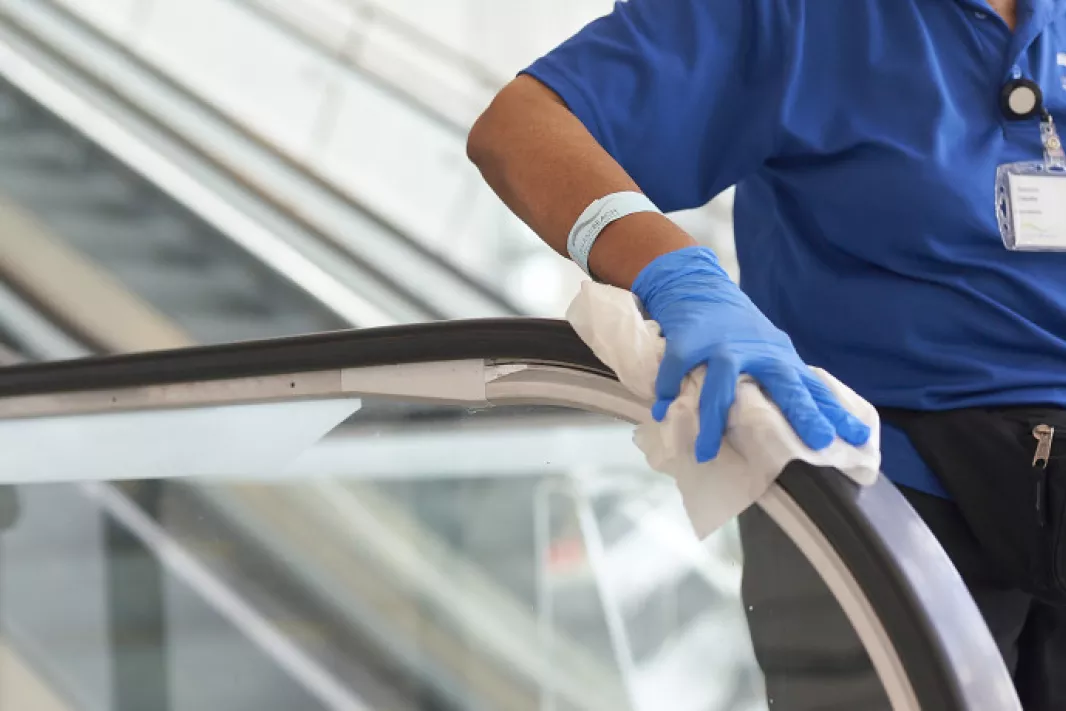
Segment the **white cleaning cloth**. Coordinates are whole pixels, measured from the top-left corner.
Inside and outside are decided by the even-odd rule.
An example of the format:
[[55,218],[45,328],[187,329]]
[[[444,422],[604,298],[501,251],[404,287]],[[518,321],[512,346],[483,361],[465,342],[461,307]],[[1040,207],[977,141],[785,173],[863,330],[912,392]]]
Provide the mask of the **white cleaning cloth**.
[[[717,459],[701,464],[696,461],[694,451],[699,425],[698,404],[706,370],[702,366],[685,379],[681,392],[661,424],[650,417],[637,427],[634,440],[654,470],[672,476],[678,483],[688,514],[701,540],[752,506],[770,487],[786,465],[797,458],[815,465],[835,467],[862,486],[875,483],[880,469],[879,420],[876,409],[828,373],[812,369],[849,411],[873,429],[871,440],[860,449],[838,439],[825,451],[815,452],[803,444],[779,410],[750,378],[741,378],[729,416],[725,438]],[[654,383],[665,346],[657,324],[643,319],[634,296],[627,291],[586,281],[568,310],[567,319],[593,352],[617,374],[622,384],[650,405],[654,399]]]

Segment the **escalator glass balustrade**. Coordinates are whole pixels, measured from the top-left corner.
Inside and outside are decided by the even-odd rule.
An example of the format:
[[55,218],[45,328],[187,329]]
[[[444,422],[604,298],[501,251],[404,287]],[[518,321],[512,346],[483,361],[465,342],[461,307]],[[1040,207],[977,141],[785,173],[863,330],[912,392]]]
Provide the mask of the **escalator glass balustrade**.
[[631,423],[645,412],[562,323],[513,320],[407,327],[0,369],[0,451],[5,451],[0,523],[0,666],[19,682],[0,691],[0,708],[27,708],[19,699],[45,693],[55,709],[152,710],[295,709],[750,711],[811,707],[845,689],[848,709],[1018,709],[1001,661],[960,581],[942,566],[938,546],[889,483],[859,492],[838,473],[792,464],[760,505],[704,541],[697,540],[672,481],[648,470],[631,440]]
[[[453,318],[513,315],[519,311],[493,287],[461,269],[364,203],[334,189],[299,161],[249,133],[249,125],[222,116],[215,105],[181,87],[50,1],[7,3],[0,18],[0,225],[12,238],[0,240],[0,275],[25,291],[41,290],[53,272],[32,265],[62,256],[67,261],[106,272],[113,283],[166,315],[192,342],[213,343],[327,330]],[[115,342],[96,344],[114,352]]]
[[19,241],[13,211],[35,223],[94,264],[106,265],[109,275],[147,303],[160,304],[179,327],[195,334],[201,343],[270,337],[343,327],[345,323],[279,275],[254,260],[223,235],[7,81],[0,81],[0,201],[6,214],[3,254],[18,248]]

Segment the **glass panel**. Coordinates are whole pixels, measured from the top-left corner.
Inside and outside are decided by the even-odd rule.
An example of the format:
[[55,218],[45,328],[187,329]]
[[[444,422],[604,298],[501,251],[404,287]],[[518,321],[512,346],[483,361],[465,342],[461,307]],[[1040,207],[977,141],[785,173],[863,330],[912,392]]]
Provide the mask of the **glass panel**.
[[[294,463],[285,476],[44,484],[0,488],[1,709],[57,709],[113,711],[349,710],[710,711],[888,707],[857,638],[817,576],[784,535],[761,513],[749,513],[703,543],[697,542],[670,481],[648,471],[631,441],[631,428],[604,417],[545,407],[466,409],[367,398],[359,412]],[[758,658],[771,681],[768,700]]]
[[[110,314],[115,303],[102,300],[100,287],[86,295],[85,287],[100,281],[96,271],[102,268],[121,287],[165,313],[182,332],[192,335],[198,343],[228,342],[344,328],[347,324],[284,277],[274,272],[176,200],[112,156],[5,79],[0,79],[0,197],[7,222],[3,253],[21,282],[65,296],[78,292],[80,305]],[[175,338],[174,328],[161,327],[169,345],[186,345],[184,337]],[[122,305],[143,316],[123,292]],[[160,332],[142,334],[157,346]],[[100,328],[92,322],[86,328]]]

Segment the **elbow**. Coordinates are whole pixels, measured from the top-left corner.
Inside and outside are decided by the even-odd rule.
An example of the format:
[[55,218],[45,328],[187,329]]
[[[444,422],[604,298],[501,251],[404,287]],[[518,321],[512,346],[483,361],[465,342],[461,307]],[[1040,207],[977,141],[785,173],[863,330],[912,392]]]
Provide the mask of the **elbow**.
[[485,111],[474,123],[467,137],[466,146],[466,154],[468,159],[476,166],[481,167],[489,150],[490,143],[486,123],[486,116],[489,111]]
[[530,128],[545,112],[545,95],[549,90],[527,76],[521,76],[504,87],[475,122],[468,135],[466,149],[468,159],[484,172],[486,167],[500,158],[522,140],[530,137]]
[[501,147],[502,138],[497,115],[498,109],[495,101],[474,123],[467,137],[466,146],[466,154],[469,160],[482,171]]
[[505,165],[523,151],[527,152],[545,140],[558,124],[560,113],[570,114],[556,95],[537,81],[527,76],[521,76],[504,88],[475,122],[467,136],[466,149],[467,157],[490,181],[504,170]]

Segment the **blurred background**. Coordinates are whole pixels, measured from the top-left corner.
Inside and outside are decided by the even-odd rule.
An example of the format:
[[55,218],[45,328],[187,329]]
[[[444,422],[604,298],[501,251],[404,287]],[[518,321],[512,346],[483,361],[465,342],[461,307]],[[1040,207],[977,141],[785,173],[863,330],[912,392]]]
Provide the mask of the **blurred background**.
[[[0,707],[1,711],[370,710],[693,711],[767,709],[739,597],[741,550],[734,525],[702,544],[696,540],[672,485],[647,470],[624,422],[556,406],[475,409],[366,397],[360,409],[284,473],[237,481],[198,477],[161,481],[154,471],[135,472],[101,477],[57,474],[55,483],[0,486]],[[515,73],[612,5],[601,0],[0,0],[0,356],[5,364],[290,336],[320,331],[479,317],[561,316],[581,281],[578,270],[543,246],[494,196],[465,157],[465,133],[479,113]],[[729,194],[703,209],[673,216],[701,240],[715,247],[734,271]]]
[[[611,6],[610,0],[550,0],[535,3],[501,0],[62,0],[56,3],[270,148],[392,228],[510,300],[522,312],[558,316],[571,298],[579,275],[571,265],[555,257],[498,201],[464,157],[465,134],[495,93],[517,72]],[[705,209],[676,216],[697,237],[731,255],[730,202],[728,194]],[[341,235],[355,252],[374,248],[349,226]],[[405,276],[414,281],[421,276],[412,269]],[[183,130],[196,134],[194,122]]]

